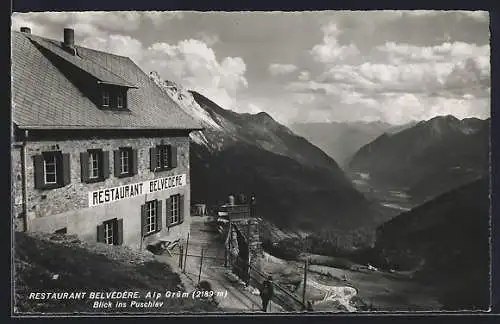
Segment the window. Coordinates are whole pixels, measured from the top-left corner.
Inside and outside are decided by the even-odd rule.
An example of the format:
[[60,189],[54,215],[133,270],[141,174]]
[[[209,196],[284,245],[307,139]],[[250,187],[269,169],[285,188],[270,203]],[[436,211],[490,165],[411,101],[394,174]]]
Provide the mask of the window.
[[162,225],[162,206],[161,201],[157,200],[153,200],[147,202],[141,206],[142,228],[142,232],[143,236],[147,236],[157,232],[161,231]]
[[155,232],[157,227],[156,221],[157,217],[157,201],[152,201],[147,203],[146,225],[145,234],[150,234]]
[[170,196],[167,200],[167,223],[168,227],[183,223],[184,217],[183,207],[184,203],[184,196],[180,194]]
[[98,89],[100,97],[100,103],[99,103],[102,108],[116,110],[123,110],[127,108],[127,88],[119,86],[113,85],[101,85],[99,89]]
[[120,150],[120,174],[125,174],[129,173],[130,169],[130,160],[129,151],[127,150]]
[[114,222],[105,222],[104,225],[104,243],[113,245],[112,244],[114,243],[113,223]]
[[163,171],[168,169],[172,169],[177,167],[177,147],[170,145],[159,145],[150,149],[150,167],[151,171]]
[[180,217],[180,195],[173,195],[175,196],[171,196],[171,204],[170,221],[170,225],[173,225],[179,223]]
[[102,93],[102,106],[105,107],[109,107],[110,105],[110,96],[109,91],[105,90],[103,90]]
[[82,182],[90,183],[95,182],[103,181],[109,177],[109,152],[98,149],[91,149],[86,152],[82,152],[80,155],[81,169],[81,176]]
[[57,182],[57,161],[56,154],[45,155],[43,162],[44,162],[44,174],[45,174],[44,178],[45,184],[56,184]]
[[100,174],[100,156],[101,152],[99,151],[90,151],[89,154],[89,161],[88,159],[89,167],[89,178],[91,179],[95,179],[99,178]]
[[110,245],[121,245],[123,242],[123,219],[118,219],[114,219],[108,220],[97,226],[97,241],[103,243]]
[[119,178],[131,176],[137,174],[137,150],[133,149],[129,147],[123,147],[114,151],[114,160],[115,176]]
[[48,151],[41,154],[33,156],[34,166],[35,189],[50,189],[62,187],[70,183],[70,154],[64,154],[60,151]]
[[123,95],[120,93],[118,93],[116,99],[117,104],[117,108],[122,108],[124,107],[123,102]]

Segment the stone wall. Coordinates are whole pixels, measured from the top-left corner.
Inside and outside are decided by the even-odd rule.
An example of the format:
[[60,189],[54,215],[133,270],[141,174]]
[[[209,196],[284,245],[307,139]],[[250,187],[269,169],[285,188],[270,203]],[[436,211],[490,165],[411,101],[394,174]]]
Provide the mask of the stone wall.
[[12,148],[11,153],[11,206],[13,222],[15,230],[24,230],[23,211],[23,205],[22,184],[23,180],[22,175],[22,167],[21,160],[22,148],[17,145]]
[[248,219],[232,220],[232,221],[238,228],[241,232],[248,240],[250,261],[250,266],[259,270],[260,272],[260,261],[263,256],[263,251],[260,232],[261,228],[259,220],[255,218],[246,218]]
[[[88,192],[90,191],[149,180],[156,178],[185,173],[187,177],[187,183],[190,184],[189,171],[189,139],[185,137],[166,137],[164,138],[138,138],[116,139],[98,139],[31,142],[27,142],[27,179],[28,213],[35,218],[62,213],[88,207]],[[70,153],[71,177],[71,183],[65,187],[47,190],[35,189],[33,156],[40,154],[44,151],[55,150],[60,150],[64,153]],[[109,178],[103,181],[94,183],[82,183],[81,178],[80,153],[93,148],[109,152]],[[174,169],[156,173],[156,177],[150,169],[149,148],[160,144],[163,139],[163,144],[169,144],[177,146],[178,166]],[[113,151],[124,146],[128,146],[138,150],[138,161],[137,174],[131,177],[119,178],[114,177],[113,168]]]
[[[189,139],[186,135],[173,137],[143,137],[125,138],[49,140],[28,142],[26,147],[27,153],[27,190],[28,230],[50,232],[66,227],[69,233],[75,233],[85,239],[96,240],[96,227],[100,222],[117,217],[124,219],[124,244],[134,246],[140,246],[140,205],[144,204],[146,197],[142,196],[91,208],[88,205],[88,192],[91,191],[145,181],[168,176],[186,174],[186,186],[148,194],[147,199],[166,199],[170,195],[179,193],[184,194],[184,223],[170,228],[164,227],[161,233],[146,237],[146,244],[164,236],[184,238],[190,227],[190,181],[189,158]],[[57,150],[70,154],[71,183],[61,188],[42,190],[35,188],[33,156],[52,150]],[[109,152],[109,178],[103,181],[94,183],[82,183],[81,178],[80,153],[90,149],[101,149]],[[113,168],[113,151],[125,146],[138,150],[138,159],[137,174],[131,177],[115,178]],[[149,148],[161,144],[177,146],[177,167],[171,170],[153,173],[150,169]],[[21,164],[19,155],[13,148],[12,152],[13,168],[13,179],[17,179]],[[13,197],[22,197],[22,186],[16,183],[13,187]],[[163,204],[163,224],[165,224],[165,204]]]

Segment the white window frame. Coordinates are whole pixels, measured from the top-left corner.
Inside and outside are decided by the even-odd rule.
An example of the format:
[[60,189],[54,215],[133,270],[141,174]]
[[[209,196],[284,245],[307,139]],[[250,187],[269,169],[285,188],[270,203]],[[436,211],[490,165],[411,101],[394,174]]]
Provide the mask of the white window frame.
[[113,245],[114,243],[114,234],[115,236],[114,229],[114,222],[109,221],[104,223],[104,240],[106,244]]
[[[51,154],[47,156],[44,156],[43,162],[44,168],[44,183],[47,184],[57,184],[57,159],[55,154]],[[53,164],[54,166],[54,173],[49,173],[54,175],[54,181],[47,181],[47,174],[49,174],[48,172],[47,171],[47,164]],[[53,160],[49,162],[46,160],[50,159]]]
[[116,98],[117,100],[117,108],[123,108],[124,106],[124,98],[122,94],[120,93],[118,93]]
[[127,149],[122,149],[118,152],[120,152],[120,174],[126,174],[130,173],[130,151]]
[[174,225],[180,222],[180,195],[175,195],[171,196],[171,204],[170,221],[170,225]]
[[109,107],[110,105],[110,95],[109,91],[105,90],[103,90],[102,93],[102,106],[105,107]]
[[100,152],[96,151],[90,151],[89,153],[88,166],[89,179],[98,179],[100,176],[99,158]]
[[158,200],[154,200],[152,201],[147,202],[146,212],[145,227],[145,234],[151,234],[157,231],[157,216],[158,218],[157,212]]

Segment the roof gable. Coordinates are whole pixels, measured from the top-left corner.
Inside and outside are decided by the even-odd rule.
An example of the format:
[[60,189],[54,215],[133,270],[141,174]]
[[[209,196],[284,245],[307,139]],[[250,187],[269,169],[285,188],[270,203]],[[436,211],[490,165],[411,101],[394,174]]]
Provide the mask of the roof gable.
[[[58,42],[18,32],[12,32],[12,98],[13,120],[20,128],[41,128],[120,129],[201,129],[201,125],[190,116],[161,89],[132,61],[128,58],[81,47],[75,46],[78,56],[74,56],[66,52]],[[112,84],[128,87],[135,87],[128,90],[128,111],[108,111],[100,109],[75,83],[76,82],[55,63],[54,59],[68,62],[74,67],[86,73],[99,83]]]

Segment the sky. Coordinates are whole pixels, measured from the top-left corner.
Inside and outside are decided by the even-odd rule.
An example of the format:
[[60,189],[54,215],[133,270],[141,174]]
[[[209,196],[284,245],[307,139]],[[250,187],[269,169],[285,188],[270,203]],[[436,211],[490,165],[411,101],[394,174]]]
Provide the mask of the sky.
[[205,12],[183,11],[157,12],[56,12],[12,13],[12,29],[17,30],[23,26],[30,27],[32,34],[62,41],[64,27],[75,28],[75,44],[129,57],[148,74],[154,70],[164,79],[171,80],[203,94],[224,108],[240,112],[256,113],[264,110],[280,122],[286,124],[310,122],[353,121],[378,121],[399,124],[450,114],[460,118],[473,117],[486,118],[490,116],[490,76],[489,17],[487,12],[473,11],[362,11],[272,12]]

